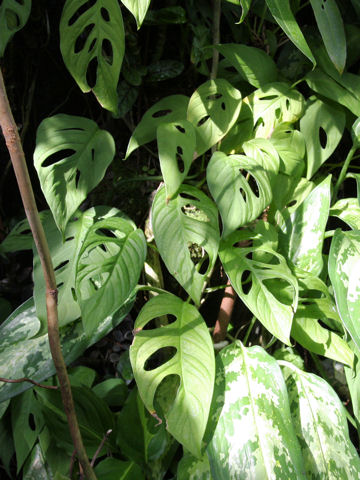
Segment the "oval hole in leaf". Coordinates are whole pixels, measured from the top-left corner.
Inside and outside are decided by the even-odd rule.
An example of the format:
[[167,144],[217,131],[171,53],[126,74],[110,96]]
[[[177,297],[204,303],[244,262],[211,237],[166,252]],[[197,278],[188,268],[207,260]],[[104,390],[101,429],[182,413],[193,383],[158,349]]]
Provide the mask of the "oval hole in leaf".
[[[144,326],[142,330],[153,330],[160,327],[157,326],[157,318],[150,320],[145,326]],[[172,324],[173,323],[177,320],[177,317],[171,314],[166,314],[168,325]]]
[[72,286],[71,290],[72,296],[75,302],[77,302],[77,296],[74,288]]
[[275,112],[275,116],[278,120],[279,119],[281,114],[281,110],[280,108],[276,108]]
[[147,371],[155,370],[157,368],[166,363],[175,356],[177,352],[177,348],[171,346],[167,347],[163,347],[154,352],[150,357],[148,357],[144,365],[144,370]]
[[207,116],[205,116],[198,121],[197,126],[198,127],[202,126],[210,117],[208,114]]
[[180,132],[184,134],[185,134],[186,131],[185,130],[181,125],[176,125],[175,128]]
[[94,23],[87,25],[80,35],[77,38],[74,45],[74,53],[77,54],[83,49],[88,38],[95,25]]
[[88,1],[79,7],[79,8],[73,15],[69,20],[68,23],[69,26],[73,25],[78,18],[89,9],[93,6],[94,6],[97,1],[98,0],[88,0]]
[[257,198],[261,197],[260,196],[259,191],[258,184],[255,178],[250,174],[248,179],[248,183],[252,191]]
[[110,65],[112,65],[113,61],[113,50],[111,42],[107,39],[103,39],[102,44],[102,54],[106,62]]
[[71,237],[67,237],[65,240],[65,242],[67,242],[72,240],[76,237],[73,236],[69,236]]
[[34,416],[31,412],[28,417],[28,423],[31,430],[34,431],[36,430],[36,425]]
[[103,7],[102,7],[100,11],[102,17],[104,21],[108,22],[110,21],[110,17],[107,9]]
[[90,88],[94,88],[96,84],[97,80],[97,76],[98,60],[95,56],[89,63],[86,75],[86,81],[87,83]]
[[320,144],[323,149],[325,149],[327,144],[327,134],[325,130],[320,126],[319,129],[319,138]]
[[57,284],[57,289],[58,289],[63,286],[64,282],[59,282],[61,283]]
[[71,149],[64,149],[56,152],[51,155],[44,160],[41,165],[43,167],[48,167],[69,157],[76,153],[75,150]]
[[27,235],[31,233],[31,230],[30,229],[26,229],[26,230],[20,232],[21,235]]
[[100,228],[102,229],[97,229],[96,232],[97,235],[105,236],[109,238],[117,238],[115,234],[110,229]]
[[180,197],[187,200],[197,201],[198,203],[199,199],[198,198],[187,193],[182,192],[181,194],[180,192]]
[[81,174],[80,170],[77,169],[76,171],[75,182],[75,187],[78,188],[78,186],[80,178],[80,174]]
[[226,111],[224,110],[226,110],[226,106],[224,102],[222,102],[221,105],[222,110]]
[[286,206],[288,208],[292,207],[293,206],[297,203],[297,200],[293,200],[289,202]]
[[244,270],[242,273],[241,278],[241,282],[243,291],[245,295],[248,294],[251,288],[251,272],[248,270]]
[[97,40],[95,37],[90,44],[88,49],[88,53],[90,53],[93,49],[95,46],[97,42]]
[[54,268],[54,271],[58,271],[59,270],[65,266],[69,263],[69,260],[66,260],[62,262]]
[[277,95],[269,95],[267,96],[259,97],[259,100],[263,101],[263,100],[267,101],[275,99],[279,98],[278,97]]
[[185,169],[185,165],[183,160],[181,156],[178,154],[177,153],[176,158],[178,167],[178,171],[179,169],[180,173],[183,173]]
[[199,263],[201,262],[201,265],[198,271],[201,275],[204,275],[208,273],[209,266],[210,262],[210,259],[208,253],[207,255],[205,250],[205,256],[201,259]]
[[153,118],[157,118],[165,116],[173,112],[171,111],[173,110],[167,109],[165,110],[160,110],[158,111],[153,113],[152,116]]

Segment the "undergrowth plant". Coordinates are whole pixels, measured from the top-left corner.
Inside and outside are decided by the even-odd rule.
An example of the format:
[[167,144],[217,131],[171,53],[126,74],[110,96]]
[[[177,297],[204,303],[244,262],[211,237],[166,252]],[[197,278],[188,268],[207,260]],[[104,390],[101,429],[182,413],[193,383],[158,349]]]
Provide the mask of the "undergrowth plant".
[[[80,365],[69,369],[80,430],[98,479],[301,479],[309,478],[360,479],[357,435],[359,431],[360,271],[360,175],[352,162],[360,148],[360,77],[355,73],[360,57],[354,50],[360,28],[346,21],[335,0],[285,1],[223,1],[224,15],[220,18],[214,5],[214,32],[233,7],[242,26],[256,19],[256,32],[266,35],[261,47],[238,42],[216,43],[213,47],[220,60],[217,69],[188,96],[182,93],[165,96],[147,110],[133,131],[123,161],[132,162],[134,156],[155,148],[161,178],[152,200],[148,221],[141,229],[124,213],[113,206],[84,204],[89,194],[102,180],[117,151],[113,136],[91,119],[60,113],[45,118],[38,127],[33,161],[49,210],[40,212],[55,269],[62,350],[68,365],[122,322],[130,311],[138,311],[129,356],[123,355],[118,377],[96,382],[96,371]],[[5,471],[11,476],[10,461],[15,450],[17,470],[24,478],[75,479],[74,454],[58,390],[7,380],[30,379],[46,386],[56,386],[46,327],[45,288],[38,253],[34,250],[34,294],[0,325],[0,418],[1,457]],[[60,24],[60,47],[66,66],[83,92],[92,91],[103,108],[119,118],[120,72],[125,52],[123,10],[118,2],[66,0]],[[207,308],[212,296],[224,290],[227,279],[239,299],[238,319],[227,318],[222,337],[213,342]],[[0,52],[3,56],[8,39],[27,22],[31,2],[3,1],[0,6]],[[34,248],[26,219],[16,225],[0,245],[1,254]],[[137,28],[157,16],[146,1],[121,1],[136,19]],[[212,49],[207,44],[196,50],[198,72],[208,75]],[[296,19],[306,7],[313,15],[313,28],[306,29]],[[183,13],[173,3],[162,14],[183,23]],[[328,366],[344,372],[341,394]],[[345,2],[359,25],[360,13],[356,0]],[[343,185],[350,185],[357,194],[348,197]],[[286,34],[285,54],[277,44]]]

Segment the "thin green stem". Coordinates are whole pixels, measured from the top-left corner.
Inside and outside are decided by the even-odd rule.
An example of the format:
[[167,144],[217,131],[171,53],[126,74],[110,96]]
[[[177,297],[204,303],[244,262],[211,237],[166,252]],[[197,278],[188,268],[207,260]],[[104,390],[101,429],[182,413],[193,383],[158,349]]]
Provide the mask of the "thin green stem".
[[259,24],[256,31],[256,35],[259,37],[260,36],[262,27],[264,23],[266,10],[267,10],[267,5],[265,1],[264,3],[263,9],[262,11]]
[[163,293],[169,293],[169,292],[165,290],[154,286],[148,285],[137,285],[136,289],[137,293],[139,291],[153,291],[160,294]]
[[337,181],[335,185],[333,194],[332,198],[333,202],[336,198],[340,187],[345,178],[347,171],[351,161],[352,160],[357,149],[357,147],[353,145],[350,150],[348,154],[344,163]]
[[247,344],[249,337],[254,326],[256,321],[256,317],[254,316],[253,316],[250,323],[243,340],[242,342],[245,346]]

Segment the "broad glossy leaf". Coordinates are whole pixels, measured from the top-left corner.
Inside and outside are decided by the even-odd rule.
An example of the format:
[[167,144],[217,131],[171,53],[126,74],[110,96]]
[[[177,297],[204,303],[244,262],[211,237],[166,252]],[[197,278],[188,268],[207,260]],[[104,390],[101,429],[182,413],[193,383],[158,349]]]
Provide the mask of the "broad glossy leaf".
[[222,349],[217,358],[216,383],[211,414],[213,419],[219,418],[211,441],[207,449],[213,478],[218,480],[246,478],[268,480],[283,479],[305,479],[302,463],[301,450],[295,434],[291,419],[288,397],[284,380],[277,362],[259,346],[246,348],[239,342]]
[[304,162],[305,154],[306,150],[304,137],[302,133],[294,128],[290,123],[282,123],[273,129],[270,140],[278,153],[280,158],[280,171],[290,176],[300,177],[302,174],[305,167]]
[[[41,447],[39,443],[36,443],[27,461],[24,466],[23,473],[23,480],[48,480],[53,477],[51,470],[47,464],[46,460],[43,455]],[[61,477],[67,480],[70,478],[68,477]],[[59,475],[54,479],[59,480]]]
[[65,4],[60,22],[60,48],[66,66],[83,92],[88,92],[92,90],[102,107],[116,114],[118,109],[117,85],[125,49],[125,34],[120,5],[117,0],[100,0],[90,3],[85,0],[67,0]]
[[270,140],[261,138],[255,138],[250,140],[249,140],[243,144],[243,150],[246,156],[254,159],[263,166],[263,167],[267,172],[272,185],[279,171],[280,165],[280,160],[279,155],[277,151],[273,145]]
[[187,119],[194,125],[197,139],[196,146],[196,151],[198,157],[222,139],[235,123],[239,115],[241,108],[241,95],[240,91],[234,88],[230,83],[223,79],[216,79],[204,83],[196,90],[190,99],[187,114]]
[[253,117],[252,112],[248,104],[243,101],[240,113],[238,118],[236,122],[223,139],[220,144],[219,150],[227,154],[231,154],[240,152],[244,142],[253,138]]
[[122,4],[132,13],[136,21],[138,30],[140,28],[143,22],[149,7],[151,0],[121,0]]
[[98,221],[89,228],[80,250],[77,261],[75,277],[76,292],[81,311],[84,328],[89,335],[97,328],[99,321],[116,312],[133,294],[146,258],[146,241],[143,231],[136,228],[133,222],[127,219],[114,217]]
[[161,170],[164,180],[167,198],[170,199],[176,194],[181,184],[187,175],[194,157],[196,142],[196,136],[194,128],[192,124],[185,120],[172,123],[163,123],[158,127],[157,134],[158,151]]
[[[214,203],[202,192],[193,186],[182,185],[178,195],[173,199],[167,202],[165,188],[161,187],[156,194],[151,211],[151,219],[155,240],[161,256],[168,270],[188,293],[197,305],[199,305],[202,292],[216,261],[220,236],[218,222],[218,212]],[[200,265],[195,266],[192,254],[196,249],[200,249],[204,253],[208,254],[209,262],[205,272],[200,273],[199,269]]]
[[360,350],[360,330],[359,326],[360,306],[359,286],[360,284],[360,231],[356,230],[344,232],[338,229],[335,234],[332,240],[329,255],[329,263],[328,267],[329,275],[334,291],[337,306],[342,322],[356,345]]
[[[31,250],[34,242],[30,228],[27,218],[25,218],[15,225],[15,226],[0,244],[0,254],[4,253],[15,252],[21,250]],[[44,219],[43,216],[43,212],[39,212],[42,223]]]
[[277,80],[277,68],[275,63],[272,58],[263,51],[257,48],[239,44],[228,44],[216,45],[216,48],[230,63],[240,74],[243,79],[255,87],[258,88],[265,84],[273,82]]
[[336,393],[326,381],[316,375],[299,370],[292,363],[280,362],[291,372],[286,381],[291,407],[291,413],[297,436],[302,449],[304,465],[307,478],[347,479],[354,478],[359,478],[360,460],[353,445],[350,441],[345,410]]
[[16,0],[3,0],[0,5],[0,58],[3,57],[7,44],[15,33],[23,28],[27,21],[31,10],[31,0],[23,0],[20,2]]
[[334,216],[342,220],[353,230],[360,230],[360,208],[359,203],[357,198],[345,198],[337,201],[330,209],[330,216]]
[[318,185],[285,222],[279,235],[279,239],[280,251],[297,267],[301,270],[311,273],[315,276],[320,274],[323,266],[322,252],[325,230],[328,218],[329,212],[331,194],[330,189],[330,184],[331,176],[328,176],[323,182]]
[[303,111],[304,105],[304,101],[303,97],[297,90],[292,88],[288,84],[280,82],[275,82],[257,90],[250,95],[247,99],[253,113],[253,119],[256,130],[256,137],[270,138],[276,126],[284,122],[295,123],[300,117]]
[[[141,311],[135,323],[135,338],[130,350],[130,357],[136,381],[142,400],[150,412],[155,412],[154,399],[157,390],[164,379],[170,375],[179,377],[180,383],[173,403],[165,415],[168,431],[194,455],[200,457],[201,442],[205,431],[209,413],[215,375],[215,366],[212,342],[205,322],[195,307],[170,294],[160,294],[147,302]],[[169,347],[176,349],[176,354],[156,368],[149,369],[146,365],[147,360],[156,352]],[[152,319],[169,314],[176,316],[176,321],[160,328],[148,330],[143,329]]]
[[34,154],[34,162],[39,178],[42,190],[53,214],[60,231],[64,233],[67,223],[82,202],[86,199],[87,195],[103,178],[107,168],[114,158],[115,146],[112,136],[106,131],[99,129],[95,122],[86,118],[59,114],[44,120],[40,125],[37,132],[36,147]]
[[[298,284],[296,278],[291,272],[283,256],[273,250],[261,241],[261,233],[257,234],[247,230],[241,230],[233,233],[221,242],[219,252],[221,261],[234,289],[253,314],[273,335],[286,344],[290,345],[289,335],[291,330],[292,320],[297,307],[298,297]],[[236,247],[241,242],[250,242],[255,239],[259,240],[256,245],[252,245],[245,247]],[[267,262],[254,260],[254,254],[266,254]],[[250,279],[249,284],[245,287],[247,291],[245,293],[243,282]]]
[[122,461],[115,458],[107,457],[99,463],[95,467],[94,471],[98,478],[102,480],[142,480],[145,478],[141,469],[135,462],[126,461]]
[[292,12],[290,5],[290,0],[266,0],[267,5],[274,18],[289,38],[313,64],[315,67],[316,61],[312,53]]
[[184,455],[178,464],[176,476],[177,480],[210,480],[214,477],[211,477],[209,461],[206,452],[200,460],[190,454],[186,453]]
[[331,156],[341,139],[345,125],[345,112],[319,100],[308,104],[304,115],[300,121],[300,130],[305,139],[307,156],[307,173],[306,177],[310,179],[327,159]]
[[[50,352],[47,333],[39,334],[41,323],[37,317],[32,297],[13,312],[7,320],[0,325],[0,368],[1,376],[14,379],[27,377],[40,382],[53,375],[55,370]],[[82,325],[81,319],[60,329],[60,337],[65,361],[67,365],[71,363],[77,358],[89,347],[105,336],[123,320],[133,306],[133,298],[126,302],[123,306],[115,315],[104,318],[98,325],[94,334],[89,337],[85,335]],[[27,382],[20,383],[0,383],[0,402],[19,394],[33,386]]]
[[189,98],[183,95],[173,95],[164,98],[155,104],[145,113],[140,122],[135,129],[130,139],[126,152],[125,159],[127,159],[132,152],[139,147],[155,139],[156,137],[157,129],[162,123],[178,122],[186,119],[187,111],[187,107],[189,102]]
[[[223,224],[223,236],[225,237],[238,228],[256,219],[269,204],[272,197],[269,175],[263,164],[256,160],[242,155],[233,155],[227,156],[221,152],[215,152],[212,157],[207,169],[207,181],[211,194],[216,202],[220,212]],[[266,158],[261,159],[267,161],[271,169],[274,160]],[[251,180],[251,184],[246,178],[247,174]]]

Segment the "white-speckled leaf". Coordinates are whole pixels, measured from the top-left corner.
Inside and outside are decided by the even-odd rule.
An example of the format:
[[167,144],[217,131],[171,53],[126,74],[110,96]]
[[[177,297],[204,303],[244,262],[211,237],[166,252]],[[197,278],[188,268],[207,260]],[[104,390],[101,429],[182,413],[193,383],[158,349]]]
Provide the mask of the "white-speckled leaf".
[[[212,270],[216,260],[220,238],[218,222],[218,212],[214,203],[202,192],[193,186],[181,185],[178,196],[167,202],[165,188],[161,186],[154,199],[151,214],[151,219],[155,240],[161,256],[168,270],[189,294],[196,304],[199,304],[202,292],[209,275]],[[209,255],[209,262],[205,272],[199,273],[200,262],[196,266],[192,259],[191,252],[194,248],[203,250]]]
[[[253,314],[273,335],[286,344],[290,345],[289,337],[294,313],[297,307],[298,295],[298,285],[296,277],[292,274],[283,256],[273,250],[263,242],[261,233],[256,234],[248,230],[241,230],[233,233],[220,243],[219,253],[221,261],[234,289]],[[246,294],[242,283],[250,279],[250,288]],[[259,254],[266,255],[266,261],[260,261],[253,259]],[[239,247],[239,242],[249,242],[250,246]],[[250,245],[253,239],[257,240],[255,245]]]
[[331,176],[328,176],[325,180],[318,185],[285,222],[279,235],[279,248],[286,258],[290,259],[293,264],[300,269],[316,276],[321,272],[323,265],[322,252],[325,230],[328,218],[329,212],[331,194],[330,189],[330,184]]
[[[269,204],[272,198],[269,175],[263,164],[266,161],[269,165],[268,169],[273,169],[273,160],[268,158],[263,157],[261,161],[241,155],[231,155],[227,156],[222,152],[215,152],[210,161],[206,172],[209,189],[219,209],[223,224],[223,236],[224,238],[239,227],[249,223],[257,218]],[[251,180],[251,184],[246,178],[247,174]]]
[[345,410],[336,393],[326,381],[316,375],[302,371],[289,362],[279,362],[288,369],[289,374],[286,381],[291,407],[291,413],[297,436],[302,449],[307,478],[316,479],[339,480],[346,479],[360,479],[360,460],[354,446],[350,441]]
[[360,349],[360,327],[359,323],[360,313],[360,230],[342,232],[339,228],[335,233],[331,243],[328,268],[330,278],[334,291],[337,307],[342,321],[346,329],[350,334],[357,347]]
[[342,220],[353,230],[360,230],[360,209],[359,202],[357,198],[345,198],[337,201],[330,209],[330,216],[334,216]]
[[211,475],[209,462],[207,454],[204,454],[201,459],[196,458],[190,454],[186,453],[182,458],[178,464],[176,480],[212,480],[213,477]]
[[254,480],[305,479],[302,462],[301,450],[295,434],[291,419],[288,397],[284,379],[276,360],[269,355],[259,346],[245,348],[239,341],[221,351],[217,358],[216,383],[211,413],[211,420],[216,422],[215,431],[207,449],[213,478],[217,480]]
[[[201,442],[206,428],[212,395],[215,376],[215,367],[213,345],[205,322],[195,307],[170,294],[160,294],[147,302],[140,312],[135,324],[135,337],[130,350],[130,358],[139,392],[144,403],[150,412],[155,413],[154,398],[157,390],[163,380],[170,375],[179,376],[180,384],[173,403],[165,414],[166,422],[168,431],[194,455],[200,457]],[[155,352],[168,347],[176,348],[176,353],[169,359],[154,369],[145,368],[146,362]],[[153,319],[170,314],[176,317],[176,321],[160,328],[144,330],[145,326]]]

